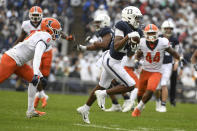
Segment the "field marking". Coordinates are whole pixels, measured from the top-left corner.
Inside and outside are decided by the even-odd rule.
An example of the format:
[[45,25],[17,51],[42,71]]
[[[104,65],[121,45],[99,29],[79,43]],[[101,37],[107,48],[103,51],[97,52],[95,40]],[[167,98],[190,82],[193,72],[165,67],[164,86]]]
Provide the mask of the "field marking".
[[[132,129],[120,128],[116,128],[104,126],[92,124],[83,124],[75,123],[77,124],[72,124],[76,126],[86,127],[90,127],[99,128],[112,130],[125,131],[139,131],[140,130],[144,131],[148,131],[151,130],[149,131],[153,130],[158,131],[161,129],[152,128],[148,129],[150,128],[145,128],[141,127],[137,129],[134,129],[130,130]],[[172,128],[162,128],[165,129],[169,129],[167,130],[171,129],[169,130],[180,131],[186,131],[184,129]]]
[[126,131],[137,131],[139,130],[134,130],[123,128],[115,128],[104,126],[97,125],[91,124],[90,125],[84,124],[80,124],[76,123],[78,124],[73,124],[73,125],[87,127],[92,127],[97,128],[108,129],[113,130]]

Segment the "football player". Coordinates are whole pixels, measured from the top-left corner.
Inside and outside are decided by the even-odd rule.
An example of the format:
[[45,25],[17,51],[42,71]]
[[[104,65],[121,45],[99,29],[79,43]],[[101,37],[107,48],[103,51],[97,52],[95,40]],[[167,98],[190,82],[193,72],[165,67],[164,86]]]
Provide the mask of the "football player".
[[[41,31],[37,31],[33,32],[27,37],[25,39],[23,42],[21,42],[9,50],[4,53],[1,59],[0,66],[0,83],[1,83],[12,75],[13,73],[23,78],[29,82],[30,82],[28,89],[28,108],[26,114],[28,118],[39,116],[45,114],[45,112],[40,112],[35,110],[34,105],[34,100],[38,83],[40,82],[43,88],[44,87],[46,86],[47,80],[45,79],[40,71],[40,68],[41,58],[44,52],[46,52],[48,48],[50,48],[52,41],[58,39],[61,35],[60,36],[61,26],[59,22],[59,21],[53,18],[47,18],[41,21]],[[28,65],[24,63],[26,63],[31,60],[33,60],[33,69]]]
[[132,116],[135,117],[140,116],[141,113],[145,104],[149,101],[152,96],[153,93],[156,89],[159,83],[162,76],[162,67],[164,56],[165,50],[169,53],[175,58],[181,61],[184,61],[183,57],[180,57],[178,53],[172,48],[171,49],[169,41],[167,38],[163,37],[158,37],[158,32],[159,30],[157,26],[153,24],[149,24],[145,27],[144,32],[145,38],[141,38],[139,46],[139,50],[137,52],[136,56],[136,60],[140,60],[141,58],[145,61],[142,64],[142,70],[140,74],[139,82],[138,95],[138,100],[139,104],[137,105],[132,113]]
[[[161,94],[161,96],[159,95],[155,95],[157,96],[156,105],[156,111],[161,112],[166,112],[166,103],[168,96],[168,91],[167,84],[170,78],[172,70],[173,64],[173,57],[167,52],[165,52],[164,55],[163,63],[162,68],[162,77],[160,83],[160,84],[157,88],[156,93]],[[178,52],[180,47],[179,42],[177,38],[173,36],[173,32],[174,26],[173,22],[169,20],[165,20],[167,21],[164,21],[161,27],[162,35],[159,37],[164,37],[168,39],[171,47],[175,49],[176,52]],[[175,66],[178,66],[178,62],[175,62]],[[161,97],[161,102],[160,100]]]
[[[15,42],[15,45],[24,40],[25,37],[33,32],[42,30],[41,29],[41,23],[44,18],[43,17],[43,13],[42,9],[38,6],[33,6],[29,11],[29,18],[30,20],[23,21],[22,25],[22,29],[21,33],[19,37]],[[51,67],[52,59],[52,55],[53,55],[52,51],[52,47],[51,45],[43,55],[41,61],[40,69],[43,76],[47,79],[48,75],[49,77]],[[38,88],[38,93],[37,91],[35,99],[34,104],[35,109],[38,105],[40,99],[41,100],[43,109],[47,104],[48,94],[47,96],[42,88]],[[61,38],[68,40],[73,40],[72,35],[68,36],[66,36],[62,31],[61,33]]]
[[[100,50],[102,49],[104,51],[109,50],[110,43],[112,42],[114,34],[110,27],[110,17],[108,15],[104,14],[99,14],[101,15],[96,16],[94,20],[94,24],[96,28],[96,29],[98,36],[103,40],[97,41],[90,40],[91,45],[85,46],[81,45],[80,44],[78,48],[81,50],[85,51],[88,50],[90,51],[95,50]],[[96,86],[92,91],[85,105],[81,106],[82,107],[77,108],[77,112],[81,114],[84,122],[89,124],[90,123],[89,118],[89,112],[90,108],[96,99],[95,93],[94,95],[95,90],[101,89],[101,87]],[[101,57],[98,61],[98,65],[99,65],[103,64],[101,62],[102,58]]]
[[195,70],[196,72],[197,70],[197,62],[196,64],[197,58],[197,51],[196,49],[191,58],[191,62]]
[[[136,84],[136,82],[134,78],[129,75],[129,74],[124,68],[121,64],[121,61],[124,56],[127,55],[129,56],[134,54],[138,47],[140,37],[143,33],[142,32],[139,28],[142,15],[139,9],[133,6],[127,6],[129,7],[125,7],[122,11],[122,20],[116,23],[115,28],[115,36],[114,40],[110,46],[110,50],[106,52],[103,56],[102,61],[104,69],[101,75],[101,78],[99,82],[98,87],[101,89],[94,92],[96,93],[97,100],[98,104],[101,109],[105,109],[105,98],[107,95],[111,95],[123,93],[131,91],[135,88]],[[112,88],[108,89],[107,89],[113,79],[114,79],[120,83],[120,84]],[[100,90],[104,88],[106,90]]]

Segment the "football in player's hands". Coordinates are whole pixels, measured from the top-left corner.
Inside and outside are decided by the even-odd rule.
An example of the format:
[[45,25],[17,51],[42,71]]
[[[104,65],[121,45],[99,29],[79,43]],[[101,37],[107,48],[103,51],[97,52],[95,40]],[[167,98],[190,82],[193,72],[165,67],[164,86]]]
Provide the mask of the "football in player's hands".
[[132,32],[128,34],[129,42],[131,42],[135,44],[140,42],[140,36],[138,32],[134,31],[135,32]]
[[132,43],[139,43],[140,41],[140,37],[136,36],[134,37],[132,37],[131,40]]

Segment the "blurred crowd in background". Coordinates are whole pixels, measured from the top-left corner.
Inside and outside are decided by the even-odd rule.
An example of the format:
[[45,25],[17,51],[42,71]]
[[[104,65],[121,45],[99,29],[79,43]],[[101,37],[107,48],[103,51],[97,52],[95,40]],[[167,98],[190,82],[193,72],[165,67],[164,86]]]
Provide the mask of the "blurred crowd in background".
[[[84,22],[80,25],[84,28],[83,29],[84,36],[88,36],[93,34],[91,22],[97,14],[104,13],[108,14],[111,18],[111,22],[112,28],[117,21],[121,20],[121,10],[125,7],[129,5],[135,6],[139,8],[143,15],[142,25],[141,28],[150,23],[156,24],[159,28],[164,20],[171,19],[175,25],[174,34],[179,40],[182,51],[185,58],[190,62],[190,58],[195,49],[197,49],[197,0],[16,0],[0,0],[0,48],[1,54],[7,50],[12,47],[14,42],[20,34],[22,21],[29,19],[28,16],[28,12],[31,7],[35,5],[41,6],[42,10],[43,8],[44,17],[49,17],[49,16],[57,18],[62,23],[63,31],[69,34],[72,32],[78,32],[76,31],[72,31],[72,27],[76,25],[73,24]],[[75,77],[80,79],[83,81],[92,81],[96,82],[99,78],[99,72],[96,68],[96,62],[100,54],[97,52],[71,52],[67,51],[66,55],[62,48],[66,41],[58,41],[56,47],[53,51],[54,53],[54,57],[52,67],[51,74],[49,78],[50,81],[55,81],[57,76],[64,77],[62,76]],[[197,77],[190,66],[189,64],[183,68],[183,71],[179,79],[182,84],[186,86],[192,87],[196,87],[195,79],[197,79]],[[80,21],[76,21],[75,16],[80,13]],[[75,8],[80,8],[83,12],[75,12]],[[69,47],[69,43],[65,43],[68,45]]]

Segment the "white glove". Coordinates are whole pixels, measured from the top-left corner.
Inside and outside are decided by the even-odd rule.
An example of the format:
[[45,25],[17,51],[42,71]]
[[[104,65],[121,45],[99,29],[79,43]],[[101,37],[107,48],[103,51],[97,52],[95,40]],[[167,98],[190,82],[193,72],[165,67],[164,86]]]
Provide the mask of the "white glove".
[[79,45],[78,48],[79,51],[86,51],[87,49],[87,47],[82,45]]
[[92,44],[96,41],[98,41],[94,39],[90,39],[89,42],[90,43]]
[[128,37],[130,38],[135,37],[139,37],[140,39],[140,36],[138,32],[134,31],[135,32],[128,33]]

